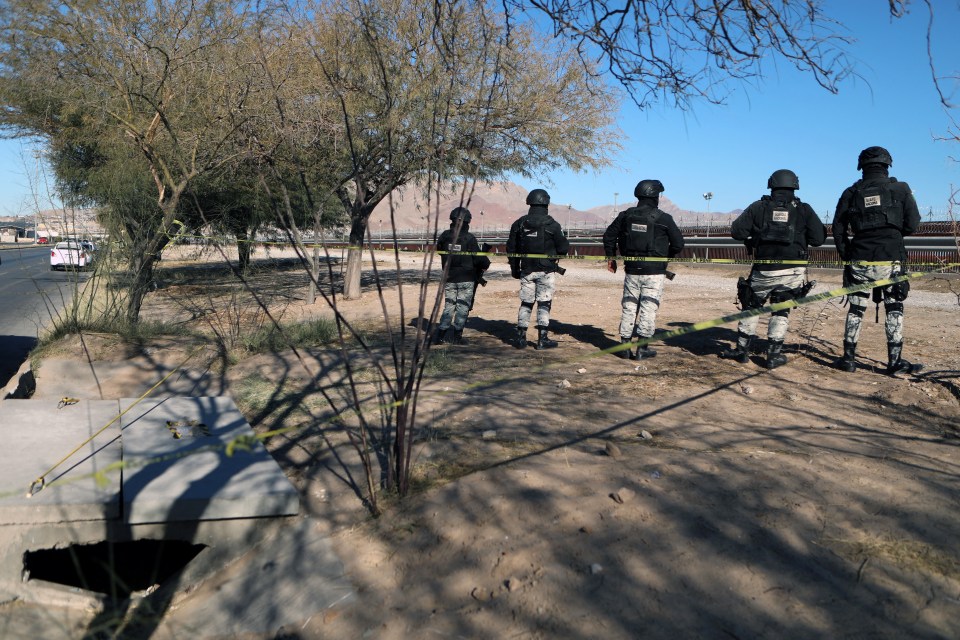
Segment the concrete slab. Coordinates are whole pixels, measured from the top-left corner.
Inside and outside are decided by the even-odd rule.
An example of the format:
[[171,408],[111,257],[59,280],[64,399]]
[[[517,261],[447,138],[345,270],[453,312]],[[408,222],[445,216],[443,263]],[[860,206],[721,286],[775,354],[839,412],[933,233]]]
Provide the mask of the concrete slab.
[[[253,440],[254,432],[229,397],[176,397],[162,400],[150,399],[142,401],[122,417],[122,430],[124,467],[122,480],[124,516],[128,524],[293,515],[299,512],[299,496],[278,465],[259,441]],[[236,447],[232,455],[227,455],[227,446],[241,438],[248,438],[249,448]],[[133,404],[135,399],[122,399],[119,404],[124,408]]]
[[312,616],[353,599],[356,593],[348,578],[327,534],[321,531],[316,522],[306,519],[295,525],[280,531],[276,537],[264,542],[218,576],[214,577],[197,592],[188,596],[171,611],[153,637],[159,640],[182,638],[234,638],[254,634],[277,633],[281,627],[298,626]]
[[121,476],[116,470],[98,479],[95,474],[103,472],[121,461],[120,424],[118,419],[101,434],[74,454],[46,478],[46,486],[32,497],[26,497],[31,482],[47,471],[72,450],[117,417],[120,409],[117,400],[84,400],[58,408],[58,401],[9,399],[0,404],[0,525],[119,519]]

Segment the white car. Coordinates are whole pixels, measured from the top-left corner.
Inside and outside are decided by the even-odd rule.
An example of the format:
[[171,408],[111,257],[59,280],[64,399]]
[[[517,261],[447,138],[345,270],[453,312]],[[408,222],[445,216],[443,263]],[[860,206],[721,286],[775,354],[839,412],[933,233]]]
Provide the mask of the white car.
[[50,260],[51,270],[66,270],[67,268],[82,269],[88,267],[91,261],[91,256],[78,242],[74,241],[58,242],[51,250]]

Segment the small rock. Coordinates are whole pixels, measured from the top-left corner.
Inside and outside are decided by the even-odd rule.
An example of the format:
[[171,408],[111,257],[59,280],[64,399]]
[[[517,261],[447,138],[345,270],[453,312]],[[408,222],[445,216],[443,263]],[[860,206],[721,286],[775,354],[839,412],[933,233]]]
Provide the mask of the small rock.
[[505,585],[508,591],[513,592],[517,591],[520,587],[521,583],[516,577],[511,577],[505,581]]
[[582,368],[582,367],[576,370],[578,371],[575,371],[579,374],[583,374],[587,372],[586,368]]
[[622,453],[618,446],[612,442],[608,441],[605,445],[605,451],[608,456],[616,459],[621,457]]
[[590,528],[586,526],[582,526],[579,530],[581,533],[590,534],[591,532]]
[[645,440],[649,440],[653,438],[652,434],[648,431],[643,429],[640,433],[640,437]]
[[742,388],[742,392],[747,395],[754,393],[754,389],[752,386],[748,385],[744,385]]
[[613,500],[619,504],[623,504],[631,500],[635,493],[629,488],[624,487],[609,495]]
[[651,473],[650,474],[650,478],[655,480],[661,478],[661,473],[657,470],[656,470]]
[[603,566],[597,563],[594,563],[590,565],[590,570],[591,574],[595,575],[600,573],[603,572]]
[[480,587],[475,587],[471,592],[471,596],[476,600],[482,602],[489,600],[491,596],[490,592],[485,590]]
[[570,382],[568,380],[564,379],[557,385],[558,388],[563,389],[569,388],[572,386]]
[[487,440],[496,438],[497,432],[496,430],[487,430],[482,433],[482,439],[483,439]]

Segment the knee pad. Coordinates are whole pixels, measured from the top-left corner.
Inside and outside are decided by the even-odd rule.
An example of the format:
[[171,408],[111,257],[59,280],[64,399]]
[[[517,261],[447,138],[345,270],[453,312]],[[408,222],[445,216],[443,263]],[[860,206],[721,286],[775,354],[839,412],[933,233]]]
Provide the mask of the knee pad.
[[772,313],[772,316],[787,317],[788,317],[790,313],[790,309],[783,309]]
[[531,302],[521,301],[520,306],[532,310],[535,302]]
[[862,318],[865,310],[865,306],[851,305],[849,309],[848,315],[853,315]]
[[640,299],[639,303],[646,302],[651,302],[655,304],[658,308],[660,305],[660,301],[659,299],[647,296],[642,296]]
[[885,311],[887,314],[894,313],[898,313],[903,314],[904,306],[902,302],[884,302]]
[[542,301],[538,303],[539,307],[539,309],[542,309],[549,312],[551,309],[552,305],[552,301]]

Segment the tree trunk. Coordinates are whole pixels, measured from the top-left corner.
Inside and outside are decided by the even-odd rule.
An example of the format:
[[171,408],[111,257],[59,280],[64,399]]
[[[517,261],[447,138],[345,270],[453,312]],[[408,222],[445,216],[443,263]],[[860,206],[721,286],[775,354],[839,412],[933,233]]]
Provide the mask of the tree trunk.
[[360,214],[353,217],[350,236],[350,246],[348,250],[347,265],[344,281],[344,299],[359,299],[361,295],[361,281],[362,253],[367,221],[367,215]]
[[138,260],[133,266],[133,278],[129,285],[129,290],[127,300],[126,320],[131,325],[138,325],[141,308],[145,297],[153,285],[155,258],[147,254],[142,260]]
[[348,249],[347,260],[347,267],[344,279],[344,290],[343,295],[345,299],[359,299],[361,296],[361,279],[362,249],[358,247],[353,246]]
[[252,242],[249,241],[249,238],[245,230],[237,234],[238,263],[239,271],[245,274],[250,264],[252,250]]

